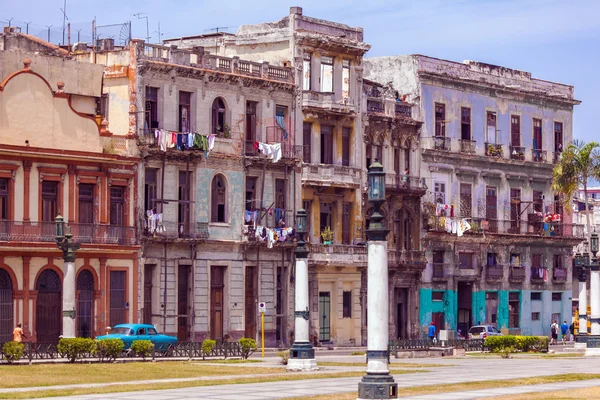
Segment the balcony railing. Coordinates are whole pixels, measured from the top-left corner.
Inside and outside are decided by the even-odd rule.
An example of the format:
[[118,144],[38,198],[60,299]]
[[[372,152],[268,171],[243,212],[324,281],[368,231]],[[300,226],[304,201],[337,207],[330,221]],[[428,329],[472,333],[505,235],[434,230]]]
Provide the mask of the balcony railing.
[[524,282],[526,277],[526,271],[524,267],[518,266],[511,266],[510,269],[509,280],[513,282]]
[[382,99],[368,99],[367,102],[367,111],[370,112],[380,113],[384,113],[385,109],[384,104]]
[[504,270],[503,266],[499,265],[488,265],[486,268],[486,274],[487,280],[499,280],[503,279],[504,274]]
[[433,139],[434,149],[437,150],[450,151],[451,149],[451,138],[443,136],[434,136]]
[[[67,223],[67,225],[71,230],[75,242],[83,244],[103,244],[134,245],[138,243],[137,239],[136,228],[132,227],[98,224]],[[0,223],[0,241],[23,242],[54,242],[55,238],[56,226],[54,221],[46,222],[16,221],[2,220]]]
[[[502,220],[483,218],[466,218],[467,222],[471,225],[471,229],[465,232],[466,235],[471,234],[500,234],[511,235],[534,236],[553,238],[563,238],[584,239],[584,225],[574,224],[565,224],[561,222],[550,222],[519,220]],[[446,217],[440,217],[430,216],[427,229],[430,231],[447,232],[446,221]]]
[[532,267],[531,270],[531,281],[534,282],[541,283],[539,282],[544,282],[547,278],[547,268],[541,267]]
[[547,152],[546,150],[536,149],[532,149],[532,161],[537,162],[546,162],[547,160]]
[[[286,143],[281,143],[281,155],[282,159],[288,159],[297,160],[302,159],[303,155],[303,146],[299,145],[294,145]],[[262,153],[254,148],[254,142],[245,141],[244,150],[245,148],[245,155],[249,157],[268,157]]]
[[524,161],[525,159],[525,147],[519,146],[510,146],[510,158],[511,160],[515,160]]
[[490,143],[485,143],[485,154],[486,156],[502,158],[503,156],[503,149],[502,144]]
[[401,116],[405,117],[412,118],[412,105],[401,102],[396,102],[395,105],[395,115],[397,116]]
[[427,188],[424,182],[421,178],[415,176],[405,175],[397,175],[387,174],[385,180],[386,188],[392,190],[401,191],[405,191],[426,190]]
[[316,184],[325,184],[328,186],[342,185],[343,186],[349,185],[354,186],[359,186],[361,183],[361,170],[358,168],[347,166],[328,164],[303,164],[302,180],[310,181]]
[[554,268],[553,271],[553,281],[556,282],[566,282],[567,280],[567,269],[565,268]]
[[553,163],[558,163],[561,157],[562,152],[553,152]]
[[472,140],[467,140],[461,139],[460,142],[460,151],[463,153],[474,154],[476,151],[476,141]]
[[367,266],[367,248],[363,245],[349,245],[335,244],[331,245],[317,244],[310,244],[309,260],[321,264],[342,265],[363,266]]
[[334,92],[304,91],[303,90],[302,107],[308,107],[321,108],[342,113],[348,113],[355,112],[355,106],[353,98],[346,98],[336,101]]
[[166,221],[161,224],[158,223],[151,225],[147,222],[144,230],[144,236],[149,239],[162,240],[174,240],[178,239],[185,240],[204,240],[209,238],[208,223],[206,222],[197,222],[183,223],[168,221]]
[[397,265],[401,264],[404,265],[417,265],[423,267],[425,266],[425,252],[418,250],[405,250],[389,249],[388,254],[388,264]]

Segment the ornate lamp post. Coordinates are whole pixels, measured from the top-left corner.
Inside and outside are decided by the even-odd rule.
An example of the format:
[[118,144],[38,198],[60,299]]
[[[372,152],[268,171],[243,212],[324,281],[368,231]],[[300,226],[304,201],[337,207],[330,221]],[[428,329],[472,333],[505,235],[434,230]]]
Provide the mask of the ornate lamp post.
[[579,301],[578,312],[579,316],[578,327],[578,335],[587,335],[587,289],[586,285],[587,279],[587,267],[585,264],[584,258],[581,253],[577,253],[575,257],[575,267],[578,275],[579,287],[579,292],[578,297]]
[[67,338],[72,338],[76,337],[75,320],[75,267],[74,263],[76,258],[76,251],[79,249],[80,245],[74,242],[72,234],[69,227],[65,234],[65,223],[63,217],[59,215],[55,218],[56,228],[56,240],[58,248],[63,251],[64,271],[62,301],[62,315],[63,319],[62,330],[62,337]]
[[308,278],[308,249],[304,240],[307,233],[307,212],[303,209],[299,209],[296,214],[296,231],[298,235],[298,240],[295,252],[296,258],[295,299],[295,340],[293,345],[290,350],[290,356],[287,366],[287,371],[308,371],[318,369],[315,358],[315,354],[309,339],[309,301]]
[[369,227],[366,233],[368,244],[367,312],[367,361],[367,372],[358,386],[358,399],[397,399],[397,386],[389,372],[388,364],[389,318],[389,298],[388,277],[387,238],[389,231],[386,227],[380,209],[385,200],[385,173],[381,164],[376,162],[369,167],[368,178],[368,201],[373,207]]

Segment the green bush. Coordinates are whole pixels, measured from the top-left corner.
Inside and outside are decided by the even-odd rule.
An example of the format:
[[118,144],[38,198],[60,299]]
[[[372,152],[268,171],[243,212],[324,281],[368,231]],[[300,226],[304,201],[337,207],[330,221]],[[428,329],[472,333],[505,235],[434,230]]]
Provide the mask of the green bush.
[[519,336],[507,335],[505,336],[490,336],[485,339],[485,345],[490,352],[497,353],[516,352],[541,352],[547,350],[548,346],[548,337],[530,336]]
[[281,358],[279,362],[283,365],[287,365],[289,360],[290,355],[290,351],[288,350],[277,351],[277,356]]
[[71,364],[72,363],[79,359],[83,358],[88,355],[94,355],[96,348],[94,340],[90,338],[61,338],[59,342],[57,347],[58,351],[62,356],[67,358]]
[[254,353],[257,349],[257,344],[255,340],[250,338],[240,338],[239,341],[238,341],[241,347],[242,351],[242,355],[243,359],[248,359],[250,355]]
[[488,348],[489,352],[498,353],[509,347],[516,348],[517,344],[516,336],[508,335],[506,336],[490,336],[486,337],[484,344]]
[[203,358],[210,355],[211,352],[216,345],[216,340],[209,339],[205,339],[202,344],[202,350]]
[[2,353],[4,357],[8,363],[12,363],[22,358],[25,352],[25,347],[24,343],[11,341],[9,342],[5,342],[2,347]]
[[120,339],[104,339],[96,341],[96,352],[101,362],[105,361],[109,362],[117,358],[122,352],[124,347],[124,342]]
[[146,357],[150,355],[154,347],[154,344],[149,340],[134,340],[131,346],[131,350],[137,355],[141,356],[145,359]]

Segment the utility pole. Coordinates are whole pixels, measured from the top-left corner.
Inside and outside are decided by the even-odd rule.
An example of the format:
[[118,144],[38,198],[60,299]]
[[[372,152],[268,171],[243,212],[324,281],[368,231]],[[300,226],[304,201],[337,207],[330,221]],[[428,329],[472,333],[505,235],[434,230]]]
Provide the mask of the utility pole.
[[51,26],[46,26],[48,30],[47,36],[47,40],[50,44],[50,37],[51,33],[50,28],[54,25],[49,25]]
[[15,17],[10,17],[12,18],[8,19],[8,27],[11,27],[11,22],[14,18]]
[[[149,22],[148,18],[147,13],[137,13],[132,15],[136,16],[139,19],[145,19],[146,21],[146,43],[150,44],[149,26]],[[160,26],[159,29],[160,31]]]
[[26,34],[30,33],[28,31],[29,24],[32,22],[30,20],[29,22],[25,22],[26,26]]
[[80,42],[80,33],[82,29],[78,29],[77,32],[77,42]]
[[158,22],[158,31],[155,32],[158,34],[158,40],[157,44],[161,45],[162,35],[160,29],[160,22]]
[[65,37],[66,21],[68,18],[66,14],[66,8],[67,0],[64,0],[64,5],[62,9],[60,9],[63,14],[63,24],[62,29],[63,33],[62,38],[62,45],[66,44],[65,43]]

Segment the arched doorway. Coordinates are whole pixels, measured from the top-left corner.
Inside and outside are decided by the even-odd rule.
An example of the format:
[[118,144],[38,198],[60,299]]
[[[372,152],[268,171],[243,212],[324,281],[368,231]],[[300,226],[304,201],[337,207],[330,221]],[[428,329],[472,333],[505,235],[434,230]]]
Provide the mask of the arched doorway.
[[82,270],[79,274],[77,281],[78,300],[77,305],[77,337],[89,338],[93,336],[93,301],[94,279],[92,273],[88,270]]
[[12,331],[14,327],[13,316],[13,300],[12,281],[8,272],[4,269],[0,268],[0,343],[12,340]]
[[56,272],[50,269],[46,269],[39,276],[36,283],[36,290],[38,291],[36,311],[36,330],[37,342],[41,343],[46,342],[57,342],[61,332],[62,316],[61,318],[62,299],[61,297],[62,287],[60,278]]

